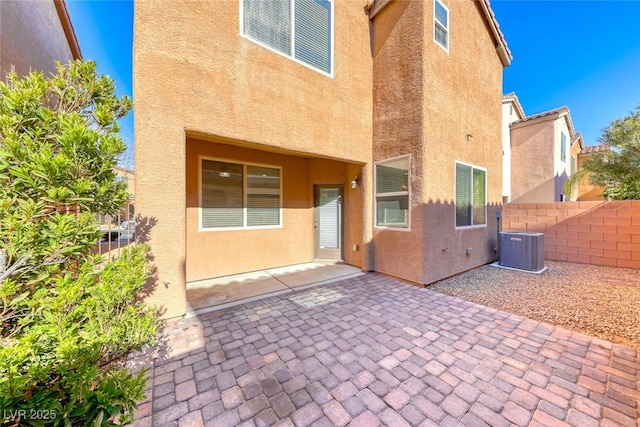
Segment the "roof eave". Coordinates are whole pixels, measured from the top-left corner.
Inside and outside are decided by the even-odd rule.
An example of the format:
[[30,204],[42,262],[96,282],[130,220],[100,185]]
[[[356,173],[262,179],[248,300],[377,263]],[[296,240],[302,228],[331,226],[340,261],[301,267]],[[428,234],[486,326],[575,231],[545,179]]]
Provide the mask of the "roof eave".
[[509,66],[513,58],[511,53],[507,45],[504,35],[500,29],[494,13],[493,12],[490,5],[489,0],[481,0],[479,2],[484,13],[492,33],[495,39],[497,44],[495,48],[503,66],[505,68]]
[[503,103],[508,102],[512,102],[515,107],[517,112],[520,117],[519,121],[520,120],[524,119],[526,116],[524,112],[524,110],[515,92],[512,92],[506,95],[503,95]]
[[67,9],[65,0],[53,0],[55,7],[63,28],[63,30],[73,57],[75,60],[82,59],[82,54],[80,48],[72,23]]

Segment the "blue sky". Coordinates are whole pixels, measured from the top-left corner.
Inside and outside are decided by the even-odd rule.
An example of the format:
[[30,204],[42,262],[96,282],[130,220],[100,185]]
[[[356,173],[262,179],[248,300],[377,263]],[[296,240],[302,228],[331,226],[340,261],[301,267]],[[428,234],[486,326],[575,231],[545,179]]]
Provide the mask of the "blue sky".
[[[529,115],[567,105],[570,109],[576,130],[583,134],[586,145],[595,145],[602,130],[612,120],[626,115],[640,103],[640,1],[628,0],[612,0],[598,1],[586,0],[568,1],[546,0],[531,1],[521,0],[493,0],[491,4],[514,58],[511,66],[504,70],[504,93],[515,91],[525,111]],[[133,30],[133,2],[129,0],[67,0],[68,9],[85,59],[92,59],[97,62],[99,71],[114,78],[119,95],[132,95],[131,75]],[[129,114],[122,122],[122,136],[129,146],[133,146],[133,114]],[[132,167],[133,157],[131,152],[126,155],[125,163]]]
[[526,114],[530,115],[565,105],[569,107],[576,130],[582,133],[586,145],[595,145],[602,131],[612,120],[626,115],[640,104],[640,1],[535,1],[493,0],[491,4],[514,58],[511,66],[504,70],[504,93],[516,91]]
[[[98,71],[111,77],[115,82],[118,95],[132,95],[132,74],[133,14],[133,2],[129,0],[67,0],[67,6],[82,53],[84,59],[96,60]],[[127,143],[129,149],[120,163],[128,167],[133,167],[133,113],[129,113],[125,118],[120,121],[121,129],[120,135]]]

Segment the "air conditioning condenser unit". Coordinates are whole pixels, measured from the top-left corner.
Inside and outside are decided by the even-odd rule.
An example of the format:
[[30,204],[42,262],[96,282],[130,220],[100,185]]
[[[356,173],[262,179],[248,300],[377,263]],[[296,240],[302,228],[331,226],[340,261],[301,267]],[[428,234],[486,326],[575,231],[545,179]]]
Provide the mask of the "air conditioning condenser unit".
[[507,267],[535,272],[540,272],[545,269],[544,262],[544,233],[518,232],[500,232],[500,244],[499,265]]

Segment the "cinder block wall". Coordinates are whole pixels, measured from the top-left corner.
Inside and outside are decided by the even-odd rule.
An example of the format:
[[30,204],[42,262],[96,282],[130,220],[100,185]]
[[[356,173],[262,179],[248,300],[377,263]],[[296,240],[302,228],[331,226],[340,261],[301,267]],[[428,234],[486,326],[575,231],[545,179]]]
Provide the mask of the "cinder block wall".
[[503,206],[503,231],[520,231],[541,232],[545,233],[545,260],[564,261],[640,269],[640,201],[593,201],[591,202],[575,202],[507,204]]

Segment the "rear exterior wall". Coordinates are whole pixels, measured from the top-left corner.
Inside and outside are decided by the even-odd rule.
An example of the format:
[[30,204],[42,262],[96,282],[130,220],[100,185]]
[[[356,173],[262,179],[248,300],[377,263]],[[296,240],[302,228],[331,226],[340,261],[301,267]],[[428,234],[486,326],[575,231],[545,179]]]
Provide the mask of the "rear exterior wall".
[[145,239],[151,244],[157,272],[156,286],[151,303],[167,306],[166,318],[184,314],[185,301],[187,220],[185,205],[187,199],[186,148],[187,135],[196,132],[219,140],[242,142],[262,150],[349,160],[361,164],[370,163],[372,130],[371,120],[372,100],[371,55],[369,41],[369,19],[361,3],[354,0],[334,2],[334,74],[329,77],[271,51],[240,35],[240,1],[186,1],[136,0],[134,11],[134,95],[136,102],[135,128],[136,132],[137,213],[153,225]]
[[[433,32],[434,1],[418,2],[392,2],[373,19],[374,87],[374,162],[411,153],[411,205],[410,230],[374,229],[374,270],[422,284],[429,283],[494,260],[496,255],[496,210],[502,199],[501,101],[502,97],[502,65],[479,4],[472,1],[444,1],[450,13],[450,46],[447,52],[435,43]],[[460,229],[455,228],[455,160],[487,169],[487,226]]]
[[[424,88],[423,159],[422,189],[424,250],[423,283],[429,283],[496,260],[496,211],[502,203],[502,64],[495,49],[496,43],[491,34],[478,1],[444,1],[450,12],[450,45],[448,53],[435,43],[433,35],[433,1],[425,1],[425,21]],[[486,226],[455,228],[455,161],[487,169],[487,209]]]

